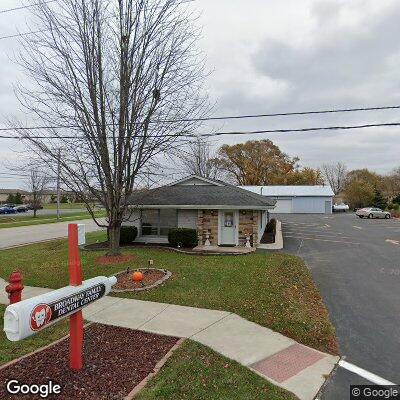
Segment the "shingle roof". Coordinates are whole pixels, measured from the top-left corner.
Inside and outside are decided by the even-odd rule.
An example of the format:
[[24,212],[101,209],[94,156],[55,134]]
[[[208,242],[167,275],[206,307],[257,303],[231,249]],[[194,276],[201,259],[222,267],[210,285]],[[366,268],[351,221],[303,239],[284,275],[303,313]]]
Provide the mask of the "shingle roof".
[[307,186],[291,185],[282,186],[276,185],[272,185],[270,186],[241,186],[241,188],[245,189],[254,193],[261,194],[264,196],[269,196],[273,197],[278,196],[295,196],[299,197],[304,196],[304,197],[325,196],[334,196],[334,192],[329,185],[311,185]]
[[247,191],[238,187],[224,184],[226,186],[202,185],[187,185],[165,186],[147,191],[137,192],[130,197],[128,201],[129,205],[148,206],[186,206],[190,205],[197,206],[208,206],[241,207],[249,209],[253,207],[260,208],[267,208],[275,204],[274,200]]

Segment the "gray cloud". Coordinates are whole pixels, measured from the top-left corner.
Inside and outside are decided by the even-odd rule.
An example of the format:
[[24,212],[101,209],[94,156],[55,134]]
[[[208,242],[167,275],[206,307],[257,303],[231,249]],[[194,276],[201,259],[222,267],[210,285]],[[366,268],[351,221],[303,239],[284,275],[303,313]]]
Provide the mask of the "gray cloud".
[[[322,100],[329,95],[329,99],[345,102],[354,101],[357,97],[361,102],[376,100],[377,93],[398,99],[399,93],[398,86],[399,82],[398,65],[394,61],[400,58],[399,24],[400,16],[400,4],[393,5],[377,15],[369,15],[360,25],[352,26],[343,26],[339,21],[339,2],[324,2],[314,9],[314,13],[317,23],[313,31],[313,42],[302,45],[293,45],[268,38],[254,55],[253,60],[256,71],[262,75],[289,82],[293,94],[297,97],[304,97]],[[340,7],[345,7],[344,2]]]

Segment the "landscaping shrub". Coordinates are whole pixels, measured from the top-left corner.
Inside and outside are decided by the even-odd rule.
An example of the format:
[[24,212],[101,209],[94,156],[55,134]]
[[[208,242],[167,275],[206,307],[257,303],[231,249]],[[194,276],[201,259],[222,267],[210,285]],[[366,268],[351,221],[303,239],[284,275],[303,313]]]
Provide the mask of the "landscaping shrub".
[[274,233],[275,236],[276,230],[276,219],[272,219],[267,223],[266,228],[266,232],[270,232]]
[[174,228],[169,230],[168,237],[169,242],[172,246],[176,246],[180,243],[182,247],[193,247],[197,246],[198,242],[197,232],[195,229],[183,228]]
[[394,198],[392,202],[400,205],[400,194],[398,195]]
[[267,224],[262,238],[262,243],[273,243],[275,242],[276,230],[276,221],[275,219],[271,219]]
[[400,218],[400,211],[395,209],[391,210],[390,209],[391,216],[395,218]]
[[121,226],[120,239],[120,243],[121,245],[128,244],[132,243],[136,238],[138,233],[136,226]]

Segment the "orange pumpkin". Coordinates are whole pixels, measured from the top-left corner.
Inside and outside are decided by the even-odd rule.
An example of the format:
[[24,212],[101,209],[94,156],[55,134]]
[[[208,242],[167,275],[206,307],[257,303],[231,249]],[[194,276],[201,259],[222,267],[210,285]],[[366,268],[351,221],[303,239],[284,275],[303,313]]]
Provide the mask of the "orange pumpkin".
[[143,273],[139,271],[135,271],[132,275],[132,278],[134,282],[141,282],[143,279]]

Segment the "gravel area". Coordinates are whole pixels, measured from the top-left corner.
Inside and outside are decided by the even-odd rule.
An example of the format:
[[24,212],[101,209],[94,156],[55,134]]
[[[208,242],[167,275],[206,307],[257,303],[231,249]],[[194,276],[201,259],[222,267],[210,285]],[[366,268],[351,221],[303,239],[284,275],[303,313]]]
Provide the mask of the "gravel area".
[[50,379],[56,384],[61,385],[61,394],[47,397],[50,399],[68,400],[73,399],[90,399],[103,400],[122,399],[153,370],[156,365],[177,342],[178,338],[157,335],[118,327],[108,326],[100,324],[91,324],[85,331],[85,351],[84,368],[78,372],[72,372],[69,368],[68,353],[69,355],[68,340],[63,341],[56,345],[18,361],[14,364],[0,370],[0,399],[12,399],[21,398],[28,400],[38,399],[38,395],[25,395],[20,397],[6,393],[5,382],[10,379],[17,379],[22,384],[47,384]]

